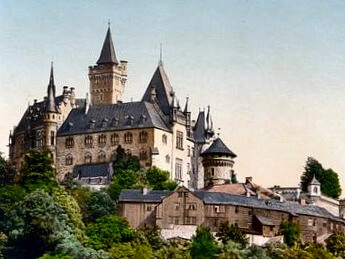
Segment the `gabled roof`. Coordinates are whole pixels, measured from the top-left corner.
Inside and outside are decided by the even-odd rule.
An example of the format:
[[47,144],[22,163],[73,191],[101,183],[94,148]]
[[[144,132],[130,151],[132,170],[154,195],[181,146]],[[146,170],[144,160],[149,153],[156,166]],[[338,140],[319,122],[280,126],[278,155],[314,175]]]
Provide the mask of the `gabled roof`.
[[145,194],[144,195],[142,190],[134,189],[128,189],[123,191],[122,191],[119,197],[119,201],[124,202],[138,202],[136,201],[145,202],[161,202],[163,198],[164,198],[174,192],[170,191],[162,190],[150,190]]
[[116,57],[115,50],[113,44],[110,27],[109,27],[104,41],[100,56],[97,62],[98,65],[109,64],[114,64],[118,65],[119,63]]
[[73,178],[77,178],[100,177],[111,176],[113,173],[112,163],[101,163],[99,164],[90,164],[78,165],[74,166],[73,171]]
[[318,181],[315,176],[314,174],[312,181],[311,180],[310,185],[321,185],[319,181]]
[[237,155],[230,150],[224,143],[220,138],[216,138],[218,139],[215,139],[210,147],[201,154],[202,156],[214,154],[223,155],[229,155],[230,157],[235,158]]
[[84,108],[73,109],[63,124],[58,131],[58,136],[66,135],[70,135],[84,133],[130,129],[147,128],[157,128],[169,131],[168,127],[166,125],[154,107],[152,103],[144,102],[130,102],[128,103],[121,103],[106,105],[94,106],[90,106],[86,113]]
[[148,86],[142,99],[142,101],[150,102],[151,96],[152,87],[154,87],[156,92],[156,99],[163,112],[165,115],[169,115],[172,102],[172,99],[173,89],[170,83],[167,75],[165,71],[161,62],[160,62]]

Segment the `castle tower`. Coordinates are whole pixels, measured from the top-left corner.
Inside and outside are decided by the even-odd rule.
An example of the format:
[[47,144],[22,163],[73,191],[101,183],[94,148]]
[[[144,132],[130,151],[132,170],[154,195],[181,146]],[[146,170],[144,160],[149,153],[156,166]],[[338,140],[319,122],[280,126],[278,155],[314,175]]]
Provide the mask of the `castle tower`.
[[90,91],[91,97],[91,104],[95,105],[114,104],[122,100],[122,96],[127,78],[127,61],[118,61],[116,55],[112,39],[110,27],[109,27],[106,35],[99,59],[96,66],[90,66],[89,69]]
[[204,169],[204,187],[212,185],[216,185],[230,183],[234,161],[233,160],[236,156],[224,143],[219,137],[214,140],[211,146],[201,154],[202,158],[202,162]]
[[319,181],[315,178],[315,176],[314,174],[312,181],[309,183],[308,188],[308,192],[310,196],[321,196],[321,185]]
[[53,161],[55,161],[56,157],[55,158],[56,140],[56,135],[58,126],[58,121],[60,114],[57,108],[55,100],[55,94],[56,90],[54,81],[53,64],[53,62],[51,66],[50,77],[49,82],[47,90],[47,95],[46,102],[44,107],[45,107],[43,118],[44,138],[44,147],[51,151],[53,157]]

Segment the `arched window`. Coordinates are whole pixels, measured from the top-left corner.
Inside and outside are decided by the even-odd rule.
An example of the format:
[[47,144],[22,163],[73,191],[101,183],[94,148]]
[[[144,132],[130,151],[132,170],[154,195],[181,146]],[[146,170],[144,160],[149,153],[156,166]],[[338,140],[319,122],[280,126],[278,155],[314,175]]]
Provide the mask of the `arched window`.
[[93,140],[92,136],[88,136],[90,135],[86,136],[84,140],[85,146],[89,146],[88,147],[92,146],[93,142]]
[[111,160],[114,161],[116,160],[117,153],[116,150],[114,150],[111,155]]
[[148,156],[147,157],[147,152],[143,149],[142,148],[139,154],[139,159],[142,160],[147,160]]
[[167,135],[165,134],[162,135],[162,140],[163,144],[167,144]]
[[92,163],[92,155],[90,153],[86,153],[88,154],[85,154],[85,163]]
[[102,135],[99,135],[98,139],[98,143],[102,145],[106,144],[106,139],[107,139],[105,134],[100,134]]
[[166,162],[166,163],[170,163],[170,156],[168,155],[167,154],[165,158]]
[[132,143],[133,139],[133,136],[131,132],[127,132],[126,134],[125,132],[124,139],[125,143],[128,144]]
[[144,131],[142,132],[140,132],[139,137],[139,142],[142,143],[146,143],[148,138],[148,133]]
[[132,155],[131,150],[127,149],[125,152],[126,156],[126,159],[129,159],[131,156]]
[[119,137],[119,135],[115,133],[114,132],[111,136],[111,144],[114,145],[118,145],[120,140]]
[[316,185],[314,188],[314,193],[317,194],[318,194],[318,189]]
[[73,156],[70,154],[69,153],[66,157],[65,162],[66,165],[72,165],[73,163]]
[[100,151],[99,155],[98,156],[98,162],[105,162],[106,160],[106,155],[104,151]]

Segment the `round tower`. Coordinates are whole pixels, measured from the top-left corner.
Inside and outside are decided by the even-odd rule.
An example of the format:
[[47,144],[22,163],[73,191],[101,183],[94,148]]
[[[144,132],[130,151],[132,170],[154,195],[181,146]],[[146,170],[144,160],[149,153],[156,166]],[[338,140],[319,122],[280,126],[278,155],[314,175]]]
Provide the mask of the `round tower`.
[[213,185],[217,185],[224,184],[232,182],[231,181],[232,170],[234,162],[233,160],[236,156],[224,143],[220,138],[216,138],[213,142],[211,146],[201,154],[202,158],[202,162],[204,169],[204,188]]

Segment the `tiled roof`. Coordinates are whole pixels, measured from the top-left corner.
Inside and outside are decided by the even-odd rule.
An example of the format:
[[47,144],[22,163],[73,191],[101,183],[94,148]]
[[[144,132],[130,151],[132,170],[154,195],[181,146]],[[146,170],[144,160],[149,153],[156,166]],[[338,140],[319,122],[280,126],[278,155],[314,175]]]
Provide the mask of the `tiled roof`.
[[150,102],[152,88],[154,88],[156,92],[156,98],[158,103],[162,110],[165,115],[169,115],[170,113],[171,106],[172,102],[172,99],[173,89],[170,83],[167,75],[161,63],[160,62],[148,86],[142,99],[142,101]]
[[235,158],[237,155],[230,150],[224,143],[220,138],[216,138],[218,139],[215,139],[210,147],[201,154],[203,157],[203,155],[216,154],[221,154],[228,155],[233,158]]
[[[300,214],[305,215],[328,218],[339,221],[344,222],[343,220],[339,218],[334,216],[325,209],[312,205],[301,205],[297,203],[293,202],[281,202],[276,200],[260,199],[238,195],[234,195],[230,194],[213,192],[201,191],[192,192],[206,204],[231,205],[243,206],[255,208],[259,208],[273,210],[282,211],[290,213],[296,215]],[[142,190],[130,189],[122,192],[119,199],[120,202],[160,202],[163,198],[172,193],[168,191],[150,191],[148,195],[143,195]]]
[[147,102],[130,102],[128,103],[120,103],[108,105],[94,106],[90,106],[86,114],[84,108],[77,109],[73,109],[66,120],[60,128],[57,135],[68,135],[82,133],[88,133],[105,131],[116,130],[144,128],[159,128],[165,130],[169,130],[164,122],[152,104]]
[[200,111],[195,125],[193,131],[194,129],[193,136],[194,138],[197,143],[202,143],[202,144],[206,142],[206,134],[205,117],[205,113],[204,111]]
[[233,184],[226,184],[214,185],[204,188],[203,190],[210,192],[220,192],[237,195],[246,195],[248,191],[251,195],[255,195],[255,192],[246,187],[244,183],[235,183]]
[[134,189],[128,189],[126,190],[122,191],[119,197],[119,201],[124,202],[134,202],[138,201],[143,202],[161,202],[163,198],[167,196],[172,193],[171,191],[159,190],[149,190],[147,194],[145,195],[144,195],[142,190]]
[[103,163],[99,164],[90,164],[78,165],[74,166],[73,173],[73,177],[75,178],[82,177],[80,178],[94,177],[98,177],[111,176],[113,173],[112,163]]

